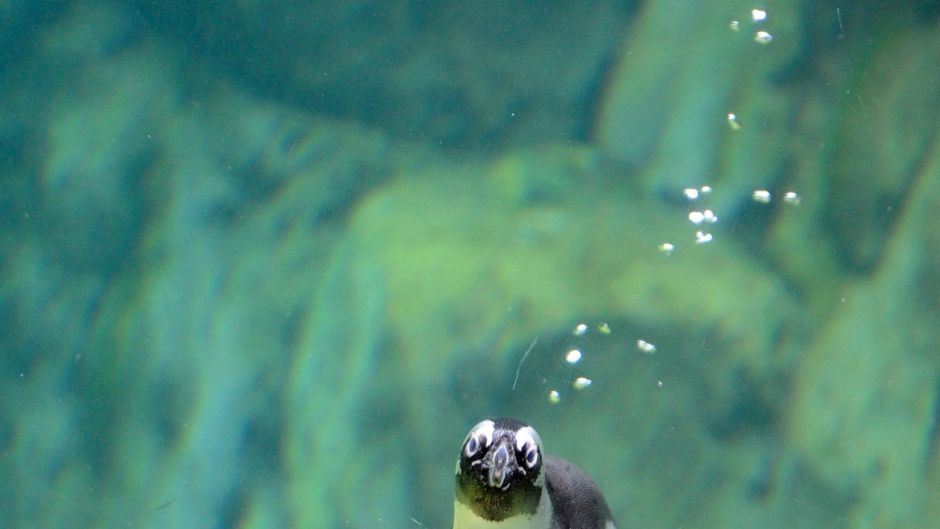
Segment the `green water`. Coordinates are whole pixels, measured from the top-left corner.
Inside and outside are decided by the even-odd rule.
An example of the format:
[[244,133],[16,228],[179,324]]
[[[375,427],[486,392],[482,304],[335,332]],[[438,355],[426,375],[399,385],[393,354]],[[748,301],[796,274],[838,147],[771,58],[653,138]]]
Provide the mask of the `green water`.
[[547,451],[576,462],[600,483],[620,528],[933,528],[940,513],[940,233],[936,228],[940,194],[940,9],[935,2],[713,2],[425,1],[134,2],[13,0],[0,6],[0,220],[0,528],[451,528],[454,464],[466,430],[485,416],[518,416],[538,429]]

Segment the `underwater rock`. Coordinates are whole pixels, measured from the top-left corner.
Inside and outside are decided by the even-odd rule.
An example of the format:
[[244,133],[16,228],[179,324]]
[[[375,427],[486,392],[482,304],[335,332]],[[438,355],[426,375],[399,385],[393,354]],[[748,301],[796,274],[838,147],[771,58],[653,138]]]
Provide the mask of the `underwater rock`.
[[888,247],[885,243],[895,228],[895,223],[940,135],[940,71],[936,67],[936,59],[940,54],[940,31],[918,29],[915,25],[895,28],[889,27],[875,33],[876,37],[859,46],[858,55],[864,57],[864,62],[852,65],[850,94],[842,99],[838,122],[832,125],[838,128],[826,190],[829,197],[824,216],[833,233],[832,240],[839,249],[846,266],[863,270],[872,270]]
[[[370,266],[378,266],[386,292],[389,321],[414,370],[437,379],[448,356],[428,352],[449,350],[455,343],[471,343],[506,326],[522,336],[564,324],[582,314],[614,314],[646,321],[694,321],[734,338],[750,356],[767,351],[765,326],[778,323],[790,304],[780,286],[739,252],[730,239],[709,245],[695,245],[684,211],[646,200],[622,184],[622,176],[604,175],[580,149],[550,149],[510,155],[487,167],[454,167],[441,173],[403,177],[368,197],[354,213],[351,235],[361,255],[369,255]],[[683,249],[668,257],[657,248],[664,240],[688,240]],[[565,168],[582,165],[580,173]]]
[[886,528],[919,527],[937,511],[937,416],[940,399],[940,365],[935,348],[940,338],[936,315],[940,307],[937,273],[940,268],[940,239],[932,222],[940,199],[940,149],[934,148],[914,176],[914,182],[893,233],[884,248],[884,257],[874,274],[844,286],[841,299],[809,350],[798,362],[787,431],[794,449],[807,464],[806,468],[822,477],[832,488],[857,499],[852,514],[853,526]]

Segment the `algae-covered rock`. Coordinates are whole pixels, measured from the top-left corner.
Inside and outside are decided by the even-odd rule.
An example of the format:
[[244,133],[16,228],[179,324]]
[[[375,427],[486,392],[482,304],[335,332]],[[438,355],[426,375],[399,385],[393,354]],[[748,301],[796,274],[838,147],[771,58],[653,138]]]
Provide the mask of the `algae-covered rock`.
[[931,479],[937,459],[936,420],[940,366],[936,345],[940,339],[937,314],[938,304],[937,271],[940,267],[940,240],[931,222],[940,203],[940,151],[935,149],[915,176],[916,180],[892,237],[885,249],[885,258],[876,273],[845,288],[842,302],[797,367],[788,435],[796,452],[809,463],[809,468],[842,493],[857,498],[852,526],[871,528],[918,528],[937,509],[936,478]]
[[909,7],[872,19],[873,10],[841,10],[845,31],[820,49],[815,57],[817,75],[808,79],[814,88],[806,93],[790,142],[793,150],[786,173],[778,182],[778,188],[799,191],[800,207],[776,207],[768,227],[767,250],[780,271],[802,292],[805,309],[823,320],[833,311],[839,311],[843,287],[875,272],[886,251],[894,247],[887,244],[936,139],[937,69],[930,67],[938,52],[938,33],[927,25],[929,19],[916,18]]
[[849,266],[869,270],[876,266],[903,205],[935,144],[940,130],[940,70],[936,66],[940,50],[940,30],[926,31],[904,23],[895,28],[888,24],[860,53],[864,62],[854,66],[852,96],[843,99],[838,122],[838,138],[831,161],[831,172],[826,190],[830,196],[825,217],[831,230],[839,234],[833,240]]
[[[696,245],[685,212],[640,198],[616,176],[585,170],[575,175],[565,170],[586,155],[577,149],[569,153],[557,152],[552,163],[545,163],[535,153],[497,162],[493,167],[455,168],[444,178],[436,174],[402,178],[364,202],[355,215],[352,235],[361,253],[380,266],[382,280],[387,288],[389,319],[413,368],[435,378],[447,356],[431,353],[485,337],[508,325],[512,332],[525,335],[564,324],[582,314],[609,314],[650,322],[687,321],[719,330],[737,341],[746,356],[766,353],[765,325],[775,325],[789,305],[780,287],[740,255],[730,240],[722,240],[720,233],[713,244]],[[665,241],[675,241],[680,247],[670,256],[657,249]],[[520,199],[519,186],[531,188],[522,195],[538,195],[543,188],[548,198]],[[567,182],[555,189],[541,182]],[[511,180],[527,180],[536,184],[520,184]]]

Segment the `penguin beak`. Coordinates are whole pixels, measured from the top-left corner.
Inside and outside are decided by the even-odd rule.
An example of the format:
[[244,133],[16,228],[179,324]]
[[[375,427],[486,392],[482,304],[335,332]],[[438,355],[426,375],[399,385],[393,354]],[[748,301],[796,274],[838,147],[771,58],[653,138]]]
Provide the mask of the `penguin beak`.
[[517,465],[513,456],[514,450],[512,442],[505,438],[498,441],[495,445],[484,458],[482,462],[486,473],[487,483],[490,487],[503,489],[508,486],[509,480],[512,475],[515,471]]

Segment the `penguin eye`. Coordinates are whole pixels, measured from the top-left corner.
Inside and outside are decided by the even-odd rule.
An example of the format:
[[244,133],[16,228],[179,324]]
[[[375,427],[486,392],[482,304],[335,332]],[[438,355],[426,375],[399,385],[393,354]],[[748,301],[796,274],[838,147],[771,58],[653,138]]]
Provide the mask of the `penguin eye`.
[[479,449],[479,443],[476,437],[470,437],[466,444],[465,452],[467,457],[471,457],[477,453]]
[[480,423],[473,428],[468,435],[464,450],[466,457],[473,457],[492,444],[493,430],[494,430],[492,421],[487,420]]
[[531,469],[531,468],[535,467],[538,462],[539,458],[539,453],[537,447],[531,444],[527,444],[525,448],[525,463],[527,467]]

